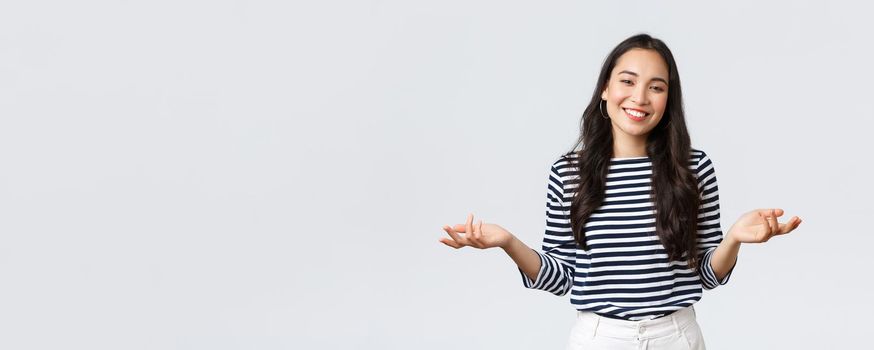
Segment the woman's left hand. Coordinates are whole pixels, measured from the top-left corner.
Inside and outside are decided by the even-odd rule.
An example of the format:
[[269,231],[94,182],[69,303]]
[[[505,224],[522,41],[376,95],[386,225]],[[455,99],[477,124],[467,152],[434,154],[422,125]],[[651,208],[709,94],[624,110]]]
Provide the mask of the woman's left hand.
[[730,229],[728,233],[729,238],[741,243],[759,243],[766,242],[773,236],[786,234],[792,231],[800,225],[801,221],[800,217],[794,216],[786,223],[779,223],[777,219],[785,213],[782,209],[777,208],[775,209],[757,209],[749,212],[740,217],[733,225]]

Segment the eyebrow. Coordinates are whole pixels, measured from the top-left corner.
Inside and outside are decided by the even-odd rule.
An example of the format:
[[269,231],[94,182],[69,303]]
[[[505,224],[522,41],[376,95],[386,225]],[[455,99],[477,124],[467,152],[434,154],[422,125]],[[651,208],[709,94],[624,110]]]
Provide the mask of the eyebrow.
[[[640,76],[636,73],[631,71],[625,70],[623,70],[616,74],[623,74],[623,73],[632,75],[636,77]],[[660,81],[667,85],[668,85],[668,82],[663,78],[659,77],[655,77],[651,79],[654,80]]]

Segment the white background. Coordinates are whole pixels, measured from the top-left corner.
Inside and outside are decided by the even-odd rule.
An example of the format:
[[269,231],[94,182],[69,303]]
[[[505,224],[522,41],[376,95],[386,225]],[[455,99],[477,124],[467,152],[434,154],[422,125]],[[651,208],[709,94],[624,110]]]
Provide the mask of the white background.
[[678,62],[693,146],[709,153],[717,170],[724,231],[747,209],[779,206],[805,220],[797,231],[761,245],[744,245],[729,284],[707,292],[696,308],[709,349],[848,348],[861,346],[870,339],[871,209],[870,150],[874,86],[871,9],[857,3],[734,1],[724,4],[630,2],[384,1],[173,1],[3,1],[0,7],[0,349],[562,349],[575,316],[567,298],[524,288],[516,266],[501,250],[454,250],[439,243],[442,225],[462,223],[468,213],[501,225],[538,250],[545,225],[546,184],[550,164],[572,145],[603,59],[617,43],[641,31],[666,41]]

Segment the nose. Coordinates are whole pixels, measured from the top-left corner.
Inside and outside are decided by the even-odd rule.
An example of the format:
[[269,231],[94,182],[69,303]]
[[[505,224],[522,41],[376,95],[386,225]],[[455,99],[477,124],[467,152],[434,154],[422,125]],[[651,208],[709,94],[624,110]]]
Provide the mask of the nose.
[[644,84],[640,84],[633,89],[631,98],[633,102],[638,103],[636,104],[644,105],[648,103],[648,98],[646,92],[646,87]]

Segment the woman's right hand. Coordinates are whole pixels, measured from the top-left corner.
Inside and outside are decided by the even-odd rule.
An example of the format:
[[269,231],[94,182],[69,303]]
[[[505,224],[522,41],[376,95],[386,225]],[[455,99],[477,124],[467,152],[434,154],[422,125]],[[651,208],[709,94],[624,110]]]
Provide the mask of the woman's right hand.
[[447,225],[442,228],[448,233],[451,238],[441,238],[440,241],[448,246],[458,249],[467,246],[483,249],[498,247],[504,248],[513,240],[513,235],[509,232],[500,226],[495,224],[484,224],[481,219],[478,224],[473,225],[473,213],[468,215],[466,224],[458,224],[453,227]]

